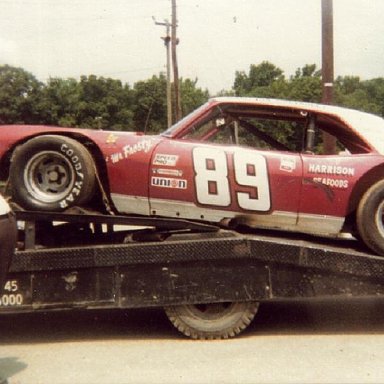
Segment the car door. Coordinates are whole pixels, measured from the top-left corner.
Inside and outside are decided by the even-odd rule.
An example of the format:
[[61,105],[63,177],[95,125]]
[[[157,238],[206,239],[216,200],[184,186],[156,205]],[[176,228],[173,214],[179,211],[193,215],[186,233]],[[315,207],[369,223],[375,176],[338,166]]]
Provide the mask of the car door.
[[218,222],[229,219],[235,219],[240,223],[260,227],[291,229],[297,224],[297,216],[301,191],[302,169],[300,154],[281,151],[263,151],[244,146],[215,144],[177,140],[164,140],[155,148],[151,158],[149,192],[151,213],[162,216],[177,217]]

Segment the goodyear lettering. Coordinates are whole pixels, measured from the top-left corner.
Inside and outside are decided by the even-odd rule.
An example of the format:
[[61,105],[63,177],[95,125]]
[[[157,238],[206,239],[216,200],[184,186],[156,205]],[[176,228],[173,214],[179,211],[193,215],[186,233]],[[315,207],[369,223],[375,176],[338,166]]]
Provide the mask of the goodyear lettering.
[[66,197],[66,198],[59,203],[60,207],[61,208],[66,209],[64,208],[68,208],[68,202],[73,202],[75,201],[75,197],[79,195],[81,191],[83,183],[82,181],[76,181],[70,193]]
[[70,160],[74,166],[74,168],[77,174],[80,178],[84,179],[84,174],[80,171],[82,171],[82,165],[79,158],[75,153],[73,149],[71,148],[66,144],[62,144],[61,147],[61,152],[65,154]]

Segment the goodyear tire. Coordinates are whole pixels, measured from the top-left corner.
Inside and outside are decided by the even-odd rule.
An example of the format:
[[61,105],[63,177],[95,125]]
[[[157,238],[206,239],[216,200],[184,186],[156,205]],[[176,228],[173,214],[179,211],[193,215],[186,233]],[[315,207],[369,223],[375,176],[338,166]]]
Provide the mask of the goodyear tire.
[[379,255],[384,256],[384,199],[384,180],[375,184],[370,188],[367,191],[363,196],[358,206],[356,220],[357,218],[357,226],[359,234],[364,243],[372,250]]
[[93,160],[90,154],[83,145],[73,139],[64,136],[52,135],[45,135],[36,137],[17,147],[13,155],[10,170],[10,182],[13,200],[25,209],[49,211],[61,211],[76,205],[83,205],[91,199],[95,184],[95,174]]
[[236,336],[246,328],[250,324],[257,312],[259,304],[258,302],[233,302],[229,303],[219,303],[191,305],[181,305],[165,307],[166,314],[174,326],[183,334],[194,339],[224,339]]

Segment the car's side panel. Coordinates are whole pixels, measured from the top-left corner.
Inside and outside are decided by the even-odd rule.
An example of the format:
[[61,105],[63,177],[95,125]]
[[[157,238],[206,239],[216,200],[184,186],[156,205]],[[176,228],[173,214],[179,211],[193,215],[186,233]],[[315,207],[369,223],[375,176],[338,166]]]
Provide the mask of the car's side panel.
[[105,158],[108,174],[109,184],[111,196],[113,202],[120,213],[131,213],[147,215],[150,214],[148,197],[149,171],[153,150],[161,139],[157,137],[124,135],[114,134],[114,144],[109,146],[103,146],[103,153]]
[[150,189],[150,201],[152,213],[169,216],[218,221],[222,219],[231,218],[254,225],[281,227],[280,225],[291,227],[296,225],[301,186],[302,169],[300,156],[296,154],[259,151],[243,147],[198,143],[174,140],[161,142],[154,150],[151,166]]
[[363,155],[343,155],[323,156],[303,155],[303,193],[300,205],[300,213],[307,213],[329,215],[344,217],[347,213],[350,196],[356,184],[365,173],[376,166],[384,163],[382,156],[376,156],[369,154]]
[[[369,154],[363,154],[361,155],[335,155],[325,156],[303,155],[303,185],[298,224],[298,230],[301,231],[306,228],[314,228],[313,233],[334,234],[340,231],[344,223],[344,220],[347,215],[351,196],[356,186],[367,172],[376,167],[384,164],[382,156]],[[368,186],[362,185],[360,189],[365,190]]]

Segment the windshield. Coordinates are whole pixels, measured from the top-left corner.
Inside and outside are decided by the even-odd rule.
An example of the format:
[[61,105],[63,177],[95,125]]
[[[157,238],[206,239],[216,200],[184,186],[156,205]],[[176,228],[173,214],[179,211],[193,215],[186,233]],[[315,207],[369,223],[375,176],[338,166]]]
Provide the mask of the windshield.
[[187,121],[192,121],[197,117],[199,116],[202,111],[206,109],[208,104],[211,102],[207,102],[183,118],[172,126],[162,133],[163,136],[169,137],[173,137],[174,135],[179,129],[180,128],[185,125]]

